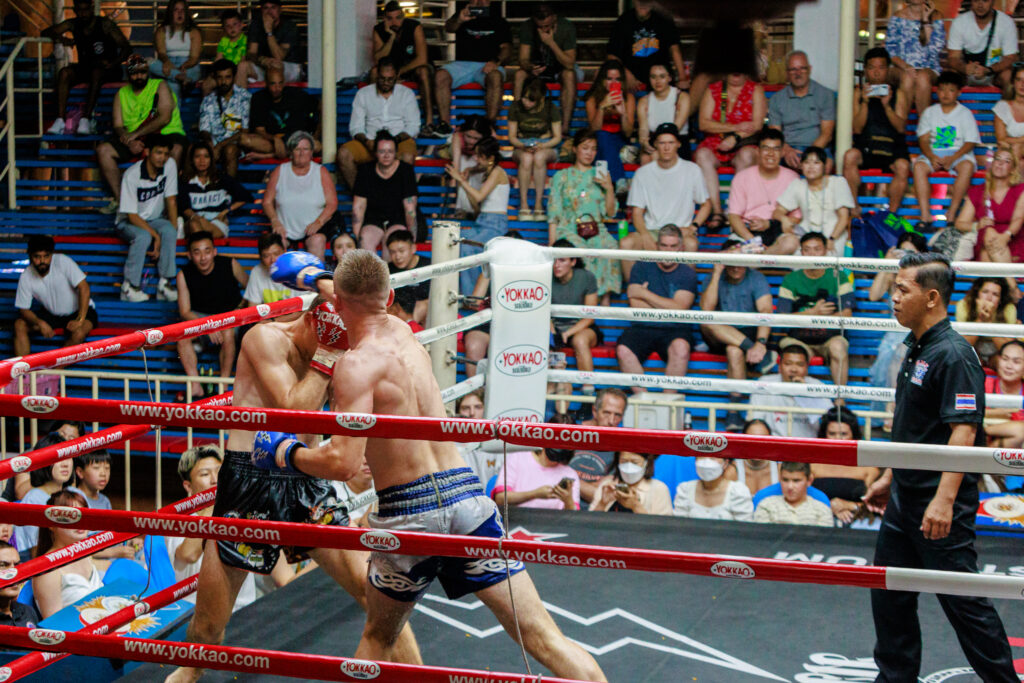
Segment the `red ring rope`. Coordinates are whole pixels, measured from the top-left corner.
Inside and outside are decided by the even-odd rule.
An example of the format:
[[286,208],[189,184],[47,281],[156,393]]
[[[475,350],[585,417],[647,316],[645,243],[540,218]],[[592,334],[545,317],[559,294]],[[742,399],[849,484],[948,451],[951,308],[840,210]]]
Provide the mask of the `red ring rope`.
[[82,360],[112,356],[147,346],[161,345],[215,331],[244,325],[302,310],[305,305],[302,297],[295,297],[276,302],[239,309],[195,320],[185,321],[151,329],[135,331],[116,336],[0,361],[0,386],[6,385],[12,379],[34,370],[66,366]]
[[[119,544],[136,537],[139,533],[127,532],[116,533],[105,529],[97,534],[59,549],[48,552],[11,568],[0,569],[0,589],[13,584],[21,582],[112,546]],[[159,511],[186,514],[207,507],[215,501],[216,487],[214,487],[163,507]]]
[[[95,450],[143,436],[151,430],[150,425],[137,425],[122,424],[36,450],[23,453],[21,455],[0,461],[0,480],[8,479],[15,474],[29,472],[49,466],[61,461]],[[222,406],[230,405],[233,393],[228,392],[196,401],[190,405]]]
[[[539,677],[520,674],[379,662],[332,656],[295,653],[215,645],[184,643],[50,630],[0,626],[0,644],[15,647],[69,652],[73,654],[252,673],[335,681],[347,681],[373,679],[381,683],[451,683],[459,681],[471,681],[475,683],[527,683]],[[574,683],[568,679],[544,676],[543,680],[552,683]]]
[[[105,635],[131,622],[139,616],[156,611],[167,605],[195,592],[198,584],[198,575],[194,575],[144,598],[139,598],[136,602],[121,609],[92,624],[87,625],[75,633],[86,634]],[[7,682],[18,680],[72,654],[68,652],[56,653],[36,651],[9,662],[0,669],[0,680]],[[31,647],[38,647],[37,643],[33,642]],[[5,668],[8,675],[3,676]]]

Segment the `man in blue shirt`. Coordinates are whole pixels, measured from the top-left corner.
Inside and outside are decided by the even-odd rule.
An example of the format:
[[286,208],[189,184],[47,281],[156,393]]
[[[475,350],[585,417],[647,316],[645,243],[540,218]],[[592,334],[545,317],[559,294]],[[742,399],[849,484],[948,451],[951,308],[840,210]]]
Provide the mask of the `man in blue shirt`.
[[[616,352],[621,372],[633,374],[643,374],[643,361],[653,352],[657,352],[666,364],[665,374],[669,376],[682,376],[686,374],[692,345],[693,329],[690,323],[658,323],[636,322],[624,331],[618,341]],[[691,309],[697,289],[697,276],[693,269],[684,264],[668,262],[651,263],[639,262],[631,270],[627,292],[630,307],[676,310]],[[670,224],[662,227],[658,232],[657,251],[678,252],[683,250],[683,235],[678,227]],[[640,387],[633,387],[634,394],[645,390]]]

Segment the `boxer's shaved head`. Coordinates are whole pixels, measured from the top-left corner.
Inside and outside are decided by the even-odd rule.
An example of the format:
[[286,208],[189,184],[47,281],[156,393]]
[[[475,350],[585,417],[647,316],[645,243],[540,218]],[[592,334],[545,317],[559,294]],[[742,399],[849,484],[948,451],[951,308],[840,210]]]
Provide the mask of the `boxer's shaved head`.
[[345,254],[335,272],[334,279],[336,292],[339,298],[372,300],[379,298],[382,303],[387,300],[390,290],[390,274],[386,263],[372,252],[360,249],[356,249]]

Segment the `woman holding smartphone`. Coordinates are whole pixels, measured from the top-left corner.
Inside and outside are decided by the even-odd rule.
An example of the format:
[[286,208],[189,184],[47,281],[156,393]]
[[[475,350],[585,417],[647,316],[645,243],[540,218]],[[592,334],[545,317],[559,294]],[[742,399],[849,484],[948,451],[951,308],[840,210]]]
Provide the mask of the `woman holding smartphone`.
[[[549,245],[560,239],[566,239],[575,247],[593,249],[617,249],[618,243],[605,226],[605,222],[615,216],[618,211],[618,205],[613,184],[607,166],[596,168],[595,162],[598,152],[597,133],[589,130],[579,130],[572,139],[576,162],[571,166],[557,171],[552,179],[548,203]],[[603,305],[608,305],[611,293],[621,292],[621,263],[615,259],[583,258],[584,267],[597,278],[598,293]]]
[[492,496],[499,508],[507,504],[523,507],[572,510],[579,509],[579,476],[568,464],[575,451],[548,448],[531,451],[509,452],[506,457],[506,465],[499,474]]
[[598,146],[597,158],[606,162],[616,193],[625,193],[628,188],[620,153],[634,133],[636,110],[636,101],[632,92],[624,91],[622,86],[625,72],[623,64],[617,60],[607,60],[601,66],[590,89],[585,96],[585,105],[589,129],[596,134]]
[[919,115],[931,104],[932,87],[940,69],[940,55],[946,44],[946,33],[941,13],[936,10],[931,0],[908,0],[901,9],[890,18],[887,28],[885,46],[889,53],[893,64],[898,68],[900,75],[899,89],[908,102],[914,102]]
[[618,512],[657,515],[672,515],[672,505],[670,493],[667,486],[661,481],[654,478],[654,465],[657,455],[620,451],[615,453],[608,469],[608,474],[597,483],[597,490],[589,509],[593,511]]
[[[547,99],[547,86],[538,77],[529,77],[524,84],[520,98],[510,106],[508,114],[509,139],[518,167],[520,203],[519,219],[526,221],[536,220],[545,221],[547,217],[543,209],[543,193],[547,178],[547,164],[555,160],[557,146],[562,142],[561,115],[559,107]],[[531,187],[534,191],[534,211],[529,211],[528,194]]]

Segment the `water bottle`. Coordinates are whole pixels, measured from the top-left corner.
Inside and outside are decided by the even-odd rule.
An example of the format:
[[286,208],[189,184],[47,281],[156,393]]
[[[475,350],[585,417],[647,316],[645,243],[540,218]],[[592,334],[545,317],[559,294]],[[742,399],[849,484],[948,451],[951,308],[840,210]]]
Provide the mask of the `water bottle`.
[[620,241],[626,237],[629,231],[629,225],[627,220],[623,219],[618,222],[618,238]]
[[689,411],[685,411],[683,415],[683,430],[687,431],[692,430],[692,415]]

